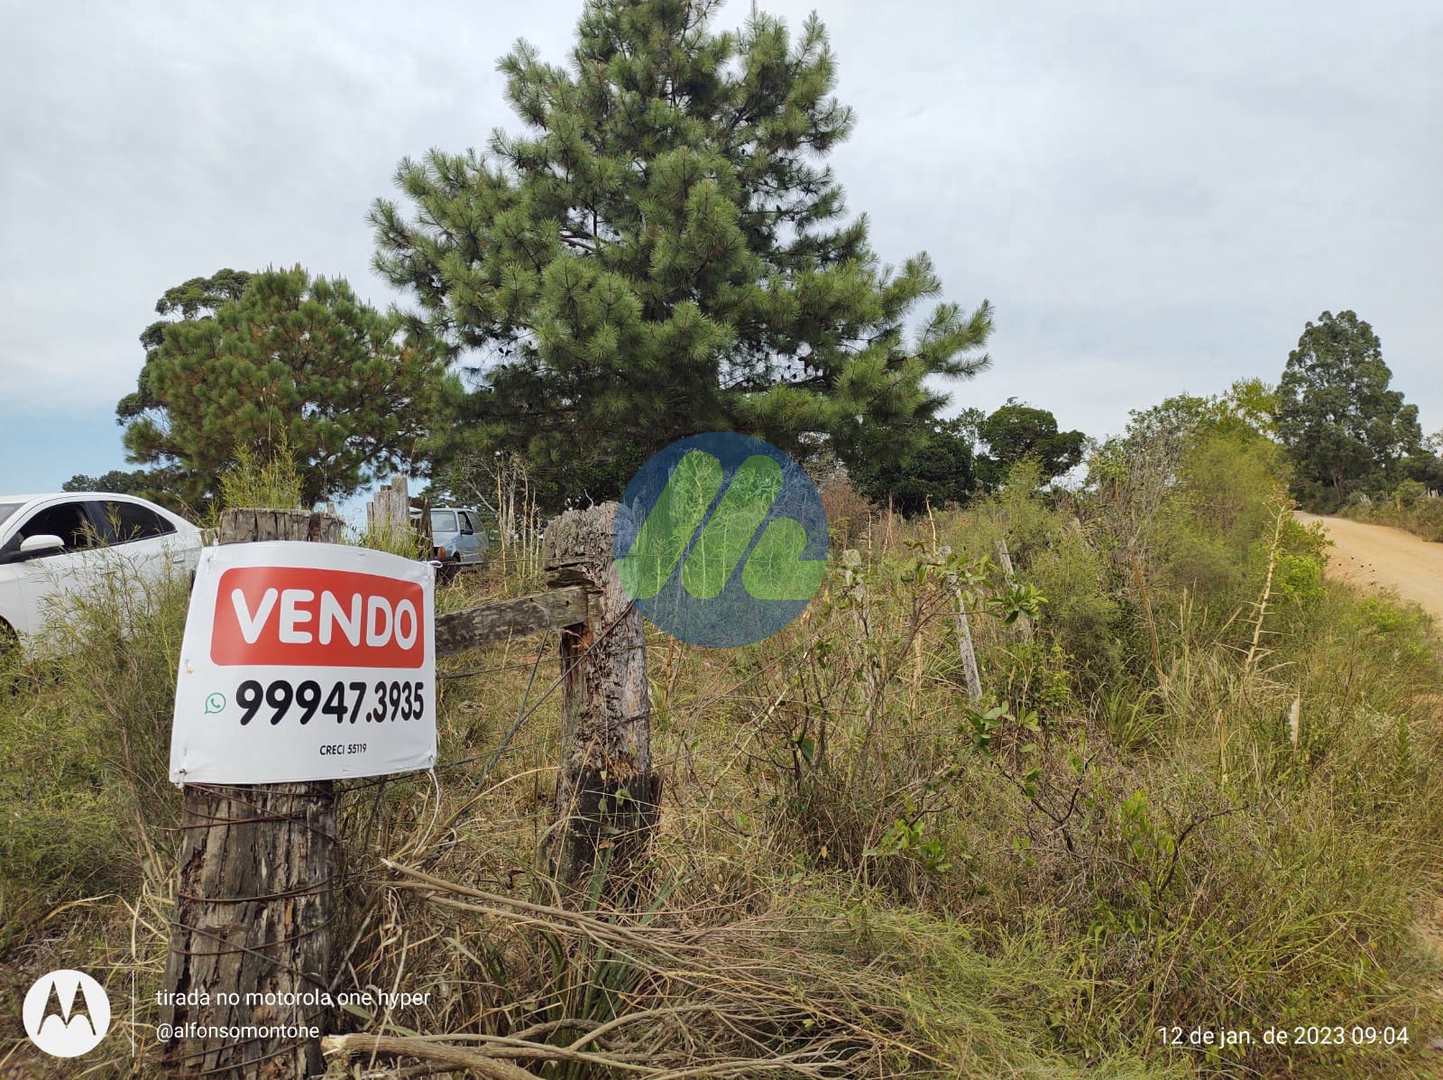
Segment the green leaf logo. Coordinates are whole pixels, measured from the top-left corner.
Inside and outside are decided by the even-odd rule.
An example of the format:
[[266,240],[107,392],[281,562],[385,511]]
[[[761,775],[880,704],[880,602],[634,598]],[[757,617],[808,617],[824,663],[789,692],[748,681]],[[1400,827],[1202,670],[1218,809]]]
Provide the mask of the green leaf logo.
[[636,526],[633,535],[618,528],[618,569],[622,586],[654,623],[683,640],[712,645],[744,644],[770,635],[795,618],[818,589],[825,575],[826,523],[818,492],[802,470],[781,452],[759,440],[730,433],[712,433],[675,443],[648,462],[628,487],[624,520]]

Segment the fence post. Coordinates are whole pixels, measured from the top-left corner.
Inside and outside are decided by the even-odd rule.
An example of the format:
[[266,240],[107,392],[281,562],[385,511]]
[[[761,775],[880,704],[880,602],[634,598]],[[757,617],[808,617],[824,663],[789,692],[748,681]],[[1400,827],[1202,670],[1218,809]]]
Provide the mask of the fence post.
[[[303,995],[329,989],[332,936],[341,861],[334,784],[321,781],[264,785],[185,785],[176,893],[165,982],[172,999],[165,1021],[180,1031],[166,1043],[162,1059],[169,1074],[255,1080],[296,1080],[324,1069],[318,1040],[268,1036],[251,1040],[202,1036],[186,1026],[311,1026],[326,1031],[330,1011],[318,1004],[265,1004],[247,995]],[[247,510],[228,510],[222,515],[218,539],[221,544],[265,540],[339,541],[342,522],[333,515],[297,510]]]
[[[996,550],[1000,565],[1004,573],[1006,582],[1009,588],[1015,583],[1015,573],[1005,535],[996,541]],[[1031,620],[1026,614],[1019,616],[1018,623],[1024,641],[1031,642],[1033,638],[1033,628]]]
[[386,487],[380,488],[367,505],[368,529],[373,536],[384,536],[411,530],[408,485],[405,475],[397,474]]
[[960,588],[956,593],[957,609],[957,625],[959,645],[959,654],[962,662],[969,700],[974,706],[982,700],[982,690],[973,637],[966,607],[966,597]]
[[612,557],[617,503],[607,503],[585,509],[568,511],[551,522],[545,531],[546,565],[552,588],[581,585],[588,593],[588,621],[566,627],[561,633],[563,744],[552,824],[545,839],[545,856],[551,872],[565,890],[585,890],[593,872],[604,874],[608,882],[602,895],[609,903],[625,902],[644,855],[658,815],[662,777],[651,769],[650,712],[642,617],[622,587]]

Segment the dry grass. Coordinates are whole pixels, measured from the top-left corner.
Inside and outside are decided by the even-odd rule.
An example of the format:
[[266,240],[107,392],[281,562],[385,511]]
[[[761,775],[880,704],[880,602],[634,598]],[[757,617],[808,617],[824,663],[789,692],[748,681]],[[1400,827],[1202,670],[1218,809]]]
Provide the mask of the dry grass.
[[[838,568],[802,620],[761,647],[721,652],[649,638],[655,760],[666,776],[666,805],[633,911],[566,908],[537,863],[559,756],[555,643],[528,639],[445,661],[440,687],[441,766],[436,773],[354,785],[343,801],[349,864],[340,987],[427,994],[425,1004],[346,1010],[331,1048],[336,1076],[754,1077],[1420,1076],[1433,1065],[1423,1045],[1443,1022],[1436,956],[1415,931],[1422,905],[1437,892],[1443,839],[1443,748],[1438,741],[1436,641],[1419,615],[1322,585],[1305,572],[1317,549],[1266,511],[1266,489],[1232,535],[1208,530],[1205,500],[1171,518],[1181,537],[1149,537],[1146,598],[1117,552],[1106,509],[1054,508],[1018,491],[969,514],[862,525],[855,559]],[[142,1063],[154,1053],[153,1008],[165,947],[173,802],[150,757],[166,740],[176,600],[155,597],[152,632],[121,645],[102,603],[79,632],[87,646],[70,661],[25,667],[0,740],[7,767],[3,956],[7,1009],[24,975],[67,963],[105,974],[113,991],[134,977],[141,1004],[95,1075],[126,1075],[132,1034]],[[1207,1053],[1159,1046],[1159,1025],[1408,1024],[1413,1041],[1405,1051],[1262,1047]],[[1021,578],[1047,596],[1031,642],[1003,618],[1003,582],[983,558],[1006,527]],[[970,595],[986,700],[967,706],[954,619],[956,590]],[[443,610],[532,586],[493,569],[443,589]],[[19,1042],[0,1046],[0,1066],[46,1075]],[[76,847],[62,826],[99,815],[108,829]],[[53,765],[13,777],[44,746]],[[100,734],[126,731],[129,763]],[[54,735],[59,716],[78,717],[67,740]]]

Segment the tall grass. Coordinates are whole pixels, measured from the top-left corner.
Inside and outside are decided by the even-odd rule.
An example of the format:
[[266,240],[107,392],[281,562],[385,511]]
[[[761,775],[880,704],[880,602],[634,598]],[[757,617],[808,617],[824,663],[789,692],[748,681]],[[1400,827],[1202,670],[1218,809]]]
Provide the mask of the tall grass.
[[[650,637],[654,756],[667,773],[666,804],[635,912],[560,909],[537,860],[559,751],[554,642],[520,641],[443,662],[439,708],[441,769],[356,788],[346,796],[348,961],[343,983],[429,993],[425,1005],[345,1014],[351,1033],[402,1037],[401,1064],[421,1069],[438,1041],[463,1054],[500,1055],[542,1076],[710,1075],[1043,1077],[1426,1076],[1429,1038],[1443,1022],[1438,959],[1425,942],[1443,848],[1438,639],[1422,614],[1322,580],[1323,539],[1278,512],[1279,464],[1266,447],[1238,439],[1197,442],[1180,461],[1083,496],[1040,497],[1024,475],[987,504],[910,523],[852,515],[849,548],[802,619],[763,645],[723,653]],[[163,590],[127,616],[114,594],[83,608],[64,659],[23,664],[0,730],[2,832],[9,925],[0,964],[37,971],[96,956],[154,986],[164,957],[166,880],[140,865],[170,866],[174,801],[161,773],[182,597]],[[1264,1044],[1264,1028],[1407,1026],[1403,1048]],[[956,630],[958,595],[970,613],[985,700],[968,703]],[[1170,1046],[1158,1033],[1170,1028],[1249,1031],[1251,1046]],[[442,590],[443,609],[527,584],[495,572]],[[363,1076],[398,1075],[373,1056],[365,1038],[339,1049]],[[1010,588],[991,558],[1004,535],[1018,569]],[[142,1006],[136,1032],[143,1054],[153,1050],[153,1015]]]
[[220,478],[220,504],[225,508],[302,509],[302,479],[286,442],[283,438],[275,453],[263,459],[257,457],[249,444],[238,444],[235,453],[235,463]]

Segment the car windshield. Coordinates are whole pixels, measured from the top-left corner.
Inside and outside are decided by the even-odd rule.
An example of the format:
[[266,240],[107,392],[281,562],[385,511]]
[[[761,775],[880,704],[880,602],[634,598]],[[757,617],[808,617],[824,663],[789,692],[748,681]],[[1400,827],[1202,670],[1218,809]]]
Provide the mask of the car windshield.
[[432,533],[453,533],[457,531],[456,515],[454,511],[444,510],[432,510],[431,515],[431,525]]
[[20,503],[0,503],[0,524],[3,524],[22,504]]

